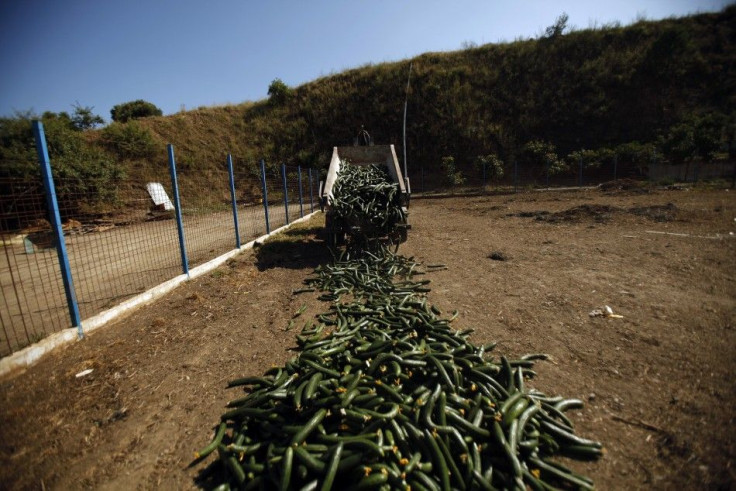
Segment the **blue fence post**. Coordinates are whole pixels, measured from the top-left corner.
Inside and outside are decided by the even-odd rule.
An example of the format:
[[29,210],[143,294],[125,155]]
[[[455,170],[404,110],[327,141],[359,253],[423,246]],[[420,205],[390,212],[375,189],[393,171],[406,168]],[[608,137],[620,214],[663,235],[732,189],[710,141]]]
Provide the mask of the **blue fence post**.
[[310,196],[310,209],[312,213],[314,212],[313,193],[312,168],[309,168],[308,173],[308,177]]
[[189,275],[189,268],[186,249],[184,232],[179,193],[175,159],[174,154],[174,148],[172,144],[167,144],[168,155],[173,192],[175,210],[181,257],[183,274]]
[[302,167],[298,166],[298,170],[299,192],[299,199],[300,213],[300,217],[304,217],[303,204],[302,182],[302,177],[301,168]]
[[49,210],[49,215],[55,240],[60,269],[72,326],[77,328],[78,337],[83,339],[84,335],[82,327],[80,314],[69,263],[55,189],[48,153],[43,125],[40,121],[33,121],[32,125],[39,159],[41,173]]
[[260,162],[261,166],[262,188],[262,199],[264,207],[266,230],[266,234],[270,234],[269,214],[268,205],[268,196],[266,179],[265,162],[262,158]]
[[240,249],[241,245],[241,241],[239,229],[239,224],[236,198],[234,176],[232,159],[231,154],[227,154],[227,161],[229,176],[232,207],[234,224],[235,230],[236,248]]
[[282,173],[283,187],[284,197],[285,217],[287,226],[290,222],[289,220],[288,203],[288,195],[287,182],[286,169],[286,165],[282,163]]

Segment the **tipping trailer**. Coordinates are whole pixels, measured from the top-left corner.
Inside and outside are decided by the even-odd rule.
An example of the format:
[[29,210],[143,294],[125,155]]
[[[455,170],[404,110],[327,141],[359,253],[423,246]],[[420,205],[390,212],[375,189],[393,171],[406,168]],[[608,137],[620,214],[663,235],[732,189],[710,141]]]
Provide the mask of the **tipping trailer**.
[[[384,166],[392,180],[399,185],[400,201],[405,216],[408,216],[408,209],[410,197],[410,191],[409,180],[403,176],[398,161],[394,145],[370,145],[368,146],[346,146],[334,147],[327,175],[321,190],[320,198],[322,207],[325,212],[325,221],[328,243],[332,246],[343,244],[347,235],[353,236],[357,234],[372,235],[370,230],[361,230],[361,225],[337,218],[331,210],[332,191],[343,161],[359,166],[379,165]],[[386,237],[389,241],[397,245],[407,240],[407,231],[411,226],[405,221],[396,225],[395,229],[390,236]],[[377,239],[382,237],[371,237]]]

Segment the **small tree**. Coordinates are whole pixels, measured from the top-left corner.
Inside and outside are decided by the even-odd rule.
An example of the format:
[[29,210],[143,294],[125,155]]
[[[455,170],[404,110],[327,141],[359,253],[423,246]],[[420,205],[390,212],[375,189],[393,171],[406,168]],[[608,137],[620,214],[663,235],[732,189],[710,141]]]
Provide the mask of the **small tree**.
[[450,186],[461,185],[465,183],[465,179],[460,171],[457,170],[454,157],[450,156],[442,157],[441,164],[441,168],[443,172],[445,183]]
[[496,181],[502,178],[504,174],[503,161],[495,154],[488,154],[488,155],[476,157],[476,167],[480,170],[485,170],[485,175],[488,180]]
[[104,124],[104,121],[102,117],[93,113],[94,106],[81,106],[78,102],[73,105],[74,112],[71,118],[72,124],[78,129],[83,131],[85,130],[94,128],[99,125]]
[[661,148],[665,156],[673,163],[678,164],[688,162],[695,156],[697,149],[695,143],[694,126],[689,123],[681,123],[671,127],[666,135],[660,141]]
[[596,151],[597,150],[583,149],[571,152],[566,158],[568,165],[573,166],[577,165],[582,160],[584,168],[596,169],[601,166],[603,159],[603,155]]
[[691,162],[701,160],[707,162],[712,161],[722,144],[723,131],[725,126],[725,118],[714,114],[688,118],[670,128],[668,132],[660,141],[663,152],[673,163],[686,163],[685,176],[686,180]]
[[275,104],[282,104],[284,103],[293,96],[293,90],[280,79],[276,78],[270,83],[268,90],[268,94],[271,102]]
[[549,26],[545,29],[545,37],[550,38],[555,38],[563,35],[568,28],[567,24],[570,17],[564,11],[556,20],[553,25]]
[[162,111],[156,106],[149,102],[140,99],[134,101],[118,104],[111,109],[111,116],[113,121],[123,123],[132,119],[136,119],[154,116],[162,116]]
[[548,169],[550,175],[559,174],[569,169],[564,161],[558,157],[555,146],[551,143],[538,140],[534,140],[525,144],[522,149],[522,154],[525,161],[533,166],[540,167],[544,169]]
[[654,160],[655,148],[651,143],[641,143],[637,141],[630,142],[618,145],[615,149],[615,153],[618,157],[620,163],[625,164],[629,164],[636,168],[640,175],[646,175],[648,164]]

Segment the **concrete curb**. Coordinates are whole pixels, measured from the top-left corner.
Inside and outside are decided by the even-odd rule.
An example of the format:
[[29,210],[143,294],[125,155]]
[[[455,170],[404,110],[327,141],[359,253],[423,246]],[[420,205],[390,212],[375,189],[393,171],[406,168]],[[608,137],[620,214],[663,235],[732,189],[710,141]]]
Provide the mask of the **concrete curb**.
[[[261,242],[269,237],[284,231],[296,224],[304,222],[320,211],[315,211],[288,224],[278,228],[249,242],[238,249],[234,249],[203,264],[191,269],[188,276],[183,274],[166,281],[111,308],[82,321],[84,332],[88,334],[129,313],[144,305],[148,304],[163,296],[185,282],[200,276],[217,268],[228,260],[244,251],[252,249],[256,242]],[[31,366],[39,360],[46,354],[59,347],[70,343],[78,339],[77,328],[73,327],[52,334],[40,341],[31,345],[0,360],[0,377]]]

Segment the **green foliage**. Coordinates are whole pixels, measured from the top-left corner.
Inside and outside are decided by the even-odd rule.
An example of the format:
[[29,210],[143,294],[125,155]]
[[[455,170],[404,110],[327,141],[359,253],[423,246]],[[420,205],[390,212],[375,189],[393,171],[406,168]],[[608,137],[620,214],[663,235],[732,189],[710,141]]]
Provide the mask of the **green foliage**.
[[537,140],[533,140],[525,144],[522,148],[522,158],[526,164],[535,167],[548,171],[550,175],[554,175],[562,173],[568,170],[566,163],[557,156],[555,145],[548,142]]
[[651,161],[654,158],[655,148],[651,143],[641,143],[636,141],[620,144],[615,148],[615,152],[618,156],[619,161],[627,163],[640,164]]
[[101,132],[101,141],[108,150],[115,153],[120,159],[137,159],[151,157],[155,154],[157,148],[150,130],[134,120],[127,123],[113,123],[104,128]]
[[723,147],[727,146],[728,142],[725,133],[727,129],[727,119],[724,115],[716,113],[710,113],[695,120],[694,142],[695,144],[697,155],[705,161],[710,161],[714,159],[717,152]]
[[152,103],[140,99],[138,100],[132,101],[115,105],[111,110],[111,117],[113,121],[123,123],[133,119],[138,119],[153,116],[162,116],[162,111]]
[[600,168],[604,160],[604,152],[600,152],[596,150],[585,149],[582,149],[571,152],[566,158],[567,162],[569,166],[577,166],[582,159],[584,169],[585,168],[594,169]]
[[633,141],[621,144],[615,147],[614,151],[617,156],[619,165],[632,167],[638,169],[639,174],[644,175],[649,164],[656,160],[656,147],[650,143],[641,143],[637,141]]
[[13,118],[0,118],[0,177],[13,177],[29,179],[39,175],[35,146],[31,125],[31,119],[35,116],[31,113],[17,113]]
[[722,115],[713,113],[698,117],[690,117],[671,127],[665,136],[659,141],[665,156],[675,163],[689,162],[698,157],[706,161],[712,160],[720,147],[728,145],[728,137],[725,132],[728,126],[726,118]]
[[272,103],[279,105],[284,103],[288,101],[294,95],[294,91],[280,79],[276,78],[270,83],[268,90],[268,95]]
[[[124,174],[122,166],[114,162],[101,148],[89,145],[83,134],[73,123],[71,118],[65,113],[58,114],[47,112],[40,118],[43,125],[56,186],[57,195],[62,215],[74,214],[91,211],[106,206],[114,205],[117,194],[117,184]],[[40,174],[31,123],[33,119],[39,119],[31,113],[21,113],[12,118],[0,118],[0,177],[21,178],[30,181],[38,181]]]
[[475,161],[477,170],[483,172],[487,179],[491,181],[499,181],[504,175],[504,162],[495,154],[477,156]]
[[445,184],[448,186],[458,186],[465,183],[465,179],[463,176],[461,171],[457,170],[454,157],[450,156],[444,156],[441,161],[441,168]]
[[73,105],[74,111],[71,121],[75,128],[83,131],[85,130],[92,129],[99,125],[104,124],[104,121],[102,117],[93,113],[94,107],[86,106],[82,106],[78,103]]
[[694,131],[693,125],[689,123],[683,123],[672,126],[666,136],[661,140],[661,146],[665,155],[674,163],[680,163],[688,161],[694,157],[696,150]]
[[556,20],[554,24],[550,26],[545,29],[545,37],[550,38],[555,38],[563,35],[568,28],[567,24],[569,17],[564,11]]

